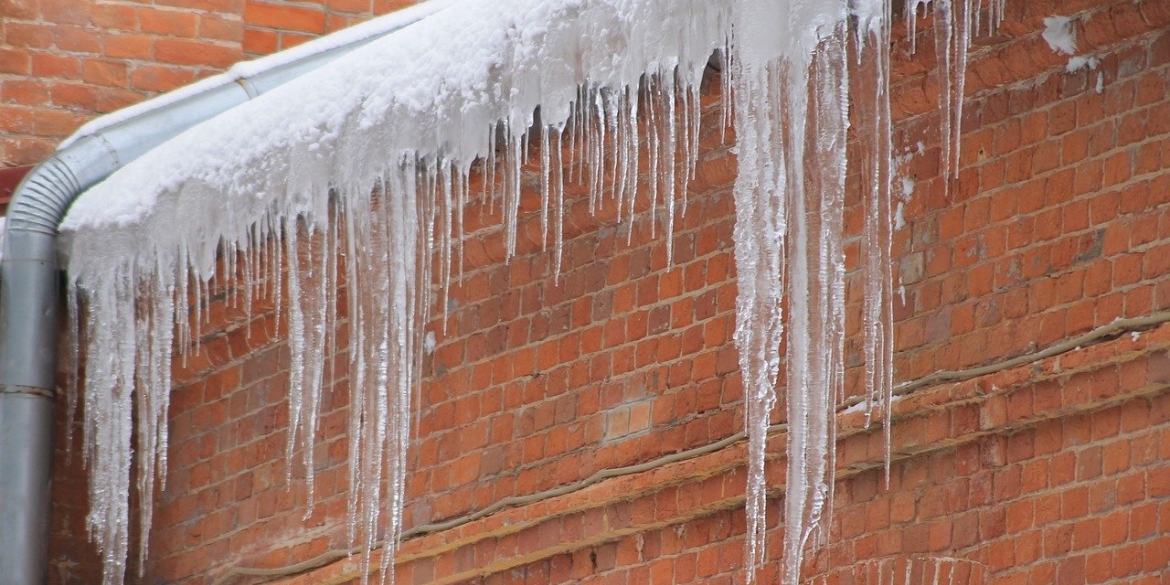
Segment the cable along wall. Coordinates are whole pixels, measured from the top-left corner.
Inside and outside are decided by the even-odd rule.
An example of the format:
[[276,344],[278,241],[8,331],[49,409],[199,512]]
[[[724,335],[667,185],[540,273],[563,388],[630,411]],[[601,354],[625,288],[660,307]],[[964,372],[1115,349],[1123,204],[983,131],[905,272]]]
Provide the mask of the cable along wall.
[[[889,0],[516,0],[505,10],[487,0],[470,0],[361,49],[350,56],[185,133],[119,171],[78,199],[61,228],[68,238],[72,356],[85,355],[85,377],[70,394],[70,405],[84,400],[84,451],[91,489],[87,526],[105,562],[104,584],[123,583],[129,552],[131,481],[140,496],[139,525],[148,534],[155,486],[165,481],[172,346],[196,348],[213,277],[227,282],[245,308],[264,295],[287,313],[290,349],[288,454],[300,450],[311,487],[312,444],[341,302],[349,321],[349,538],[366,553],[382,543],[382,578],[386,578],[401,527],[412,392],[419,382],[433,281],[445,292],[460,258],[464,206],[471,197],[485,196],[502,206],[507,253],[515,252],[522,174],[531,152],[539,156],[542,235],[559,270],[565,183],[584,182],[592,206],[613,205],[629,220],[639,192],[650,198],[668,233],[683,212],[699,149],[699,84],[711,53],[723,49],[728,120],[734,120],[739,161],[734,239],[738,283],[736,340],[744,382],[749,449],[747,582],[764,559],[765,441],[781,378],[780,346],[787,336],[785,402],[789,429],[784,524],[784,581],[797,583],[804,548],[826,535],[834,472],[834,413],[844,394],[844,257],[842,241],[850,71],[860,71],[873,94],[858,101],[865,178],[865,346],[868,413],[888,419],[892,383],[890,240],[891,143],[888,88],[891,11]],[[943,99],[943,139],[956,161],[964,55],[983,0],[935,0],[936,44],[958,89]],[[482,194],[470,190],[473,164],[486,175]],[[237,268],[216,275],[220,255]],[[996,19],[1003,0],[987,0]],[[137,553],[146,558],[148,538]]]

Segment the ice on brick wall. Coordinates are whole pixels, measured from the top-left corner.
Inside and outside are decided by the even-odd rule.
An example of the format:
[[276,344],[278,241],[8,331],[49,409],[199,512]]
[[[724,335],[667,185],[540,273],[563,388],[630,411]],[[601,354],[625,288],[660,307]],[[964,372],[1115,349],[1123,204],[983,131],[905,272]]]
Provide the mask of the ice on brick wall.
[[[540,233],[559,272],[566,181],[587,184],[590,209],[612,204],[628,220],[639,196],[648,198],[663,220],[668,258],[674,221],[685,210],[686,192],[699,152],[699,85],[712,52],[725,48],[725,90],[737,135],[735,258],[738,274],[736,343],[745,386],[745,423],[749,445],[747,581],[764,560],[766,442],[775,407],[782,401],[789,430],[784,504],[784,583],[797,583],[804,550],[825,537],[834,481],[835,411],[844,393],[844,179],[850,102],[861,108],[859,136],[864,183],[866,412],[888,420],[892,386],[891,241],[892,154],[889,97],[891,6],[889,0],[573,0],[467,0],[185,133],[117,172],[76,201],[62,227],[68,241],[70,305],[83,329],[73,346],[88,359],[84,384],[86,455],[92,489],[88,526],[106,562],[105,584],[123,582],[129,539],[131,460],[137,461],[142,526],[148,531],[156,478],[165,479],[171,345],[197,348],[211,295],[224,292],[248,311],[262,295],[274,303],[290,334],[288,469],[303,465],[311,489],[313,439],[341,302],[349,321],[349,537],[365,553],[382,544],[382,576],[388,575],[401,526],[412,393],[420,380],[422,357],[436,342],[423,328],[432,315],[430,285],[446,289],[461,263],[462,213],[469,199],[484,196],[502,207],[506,251],[515,252],[524,165],[533,157],[539,166]],[[935,42],[945,82],[939,118],[945,175],[956,173],[967,44],[984,16],[994,23],[1002,13],[1002,0],[915,0],[906,4],[912,26],[921,5],[933,6]],[[485,193],[470,191],[472,164],[487,177]],[[849,97],[850,73],[857,70],[865,95]],[[216,276],[217,257],[236,268]]]
[[1045,29],[1042,33],[1042,37],[1047,43],[1050,49],[1057,53],[1072,55],[1076,53],[1076,37],[1072,18],[1064,16],[1053,16],[1044,18]]
[[[565,156],[582,162],[570,172],[589,185],[594,204],[618,205],[628,218],[638,193],[647,193],[667,215],[664,227],[670,230],[698,154],[699,84],[711,54],[727,43],[731,1],[517,1],[504,10],[494,1],[468,1],[382,39],[329,66],[194,128],[129,165],[78,199],[62,225],[68,241],[72,307],[84,307],[86,439],[94,509],[88,526],[107,561],[106,583],[121,583],[128,546],[132,408],[151,416],[139,416],[139,492],[148,503],[154,488],[152,469],[163,470],[169,388],[170,334],[182,348],[198,342],[218,256],[238,260],[242,267],[218,278],[247,308],[260,295],[272,298],[289,330],[289,452],[303,452],[305,460],[288,462],[312,475],[311,448],[338,302],[345,302],[350,323],[350,536],[365,551],[384,541],[389,564],[400,528],[411,393],[419,380],[432,278],[447,286],[458,251],[463,206],[472,195],[468,178],[473,161],[485,161],[494,182],[490,195],[503,203],[509,253],[515,248],[522,167],[532,145],[541,156],[542,221],[551,251],[559,257]],[[538,107],[541,131],[529,135]],[[345,299],[335,298],[340,281],[347,282]],[[640,163],[639,151],[654,153]]]

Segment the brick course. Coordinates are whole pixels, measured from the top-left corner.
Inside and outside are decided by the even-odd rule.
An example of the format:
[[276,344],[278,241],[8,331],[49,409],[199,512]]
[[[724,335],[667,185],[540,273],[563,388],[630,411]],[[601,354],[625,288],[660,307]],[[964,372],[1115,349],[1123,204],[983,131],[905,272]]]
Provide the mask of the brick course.
[[[918,54],[910,55],[902,26],[895,26],[893,95],[899,176],[914,181],[894,237],[897,380],[911,382],[944,370],[975,377],[925,384],[897,402],[890,486],[884,486],[882,433],[863,429],[860,415],[843,415],[832,540],[805,568],[811,578],[885,559],[956,557],[976,567],[971,583],[1161,583],[1170,555],[1170,326],[1150,321],[996,371],[972,370],[1049,348],[1122,319],[1141,318],[1170,308],[1170,151],[1170,7],[1156,0],[1008,0],[1006,19],[996,36],[980,35],[971,51],[959,177],[941,178],[935,64],[927,19],[919,22]],[[519,254],[505,265],[499,216],[475,201],[467,216],[464,272],[450,292],[448,321],[428,324],[439,340],[416,402],[419,427],[411,450],[405,528],[415,534],[402,545],[396,568],[399,583],[740,583],[743,557],[743,442],[697,452],[742,430],[741,389],[734,346],[733,157],[719,130],[717,78],[706,82],[703,150],[687,213],[675,230],[673,268],[644,203],[635,222],[620,224],[611,203],[592,216],[580,187],[569,191],[563,273],[555,283],[550,252],[541,250],[535,188],[525,190]],[[247,569],[277,569],[316,559],[286,583],[355,582],[358,560],[330,554],[345,549],[347,381],[339,375],[323,405],[315,461],[317,507],[304,519],[308,496],[298,453],[286,485],[287,345],[273,305],[246,315],[221,300],[212,304],[201,351],[176,368],[169,478],[159,497],[144,582],[243,583],[269,579]],[[186,0],[155,5],[47,0],[5,0],[0,51],[0,161],[33,162],[91,115],[219,70],[245,55],[264,54],[398,6],[391,2]],[[84,537],[84,474],[61,450],[54,485],[53,583],[93,582],[97,558]],[[1101,57],[1097,69],[1070,72],[1040,37],[1044,16],[1075,13],[1080,52]],[[860,175],[849,176],[849,317],[859,316]],[[861,352],[854,319],[847,348],[849,392],[859,392]],[[784,434],[771,438],[773,498],[782,498]],[[465,518],[500,502],[511,504],[483,517]],[[770,558],[779,558],[780,535],[772,530]],[[532,497],[582,481],[581,489]]]

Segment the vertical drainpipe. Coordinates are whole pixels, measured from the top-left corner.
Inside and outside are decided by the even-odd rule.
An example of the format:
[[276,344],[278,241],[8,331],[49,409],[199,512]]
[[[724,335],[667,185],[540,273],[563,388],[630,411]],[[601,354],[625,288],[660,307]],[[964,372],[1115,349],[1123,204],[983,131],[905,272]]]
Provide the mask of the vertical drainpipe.
[[58,227],[75,198],[119,168],[187,128],[250,99],[241,84],[227,83],[211,87],[206,91],[74,140],[29,172],[17,188],[8,210],[0,272],[0,585],[40,585],[46,581],[54,400],[56,384],[61,279],[58,258]]
[[56,366],[59,283],[56,246],[57,226],[71,198],[53,184],[77,185],[73,173],[55,157],[32,172],[17,190],[18,195],[9,210],[4,258],[0,265],[0,452],[0,568],[0,583],[7,585],[31,585],[45,582],[52,452],[51,440]]
[[60,298],[60,279],[57,244],[59,224],[77,196],[124,165],[185,130],[321,66],[360,47],[452,5],[459,0],[431,0],[349,29],[341,42],[324,37],[220,75],[218,83],[201,82],[206,89],[181,99],[167,100],[163,95],[155,108],[144,102],[136,115],[91,131],[83,129],[47,160],[31,170],[17,188],[9,208],[0,267],[0,585],[42,585],[47,579],[53,413],[56,383]]

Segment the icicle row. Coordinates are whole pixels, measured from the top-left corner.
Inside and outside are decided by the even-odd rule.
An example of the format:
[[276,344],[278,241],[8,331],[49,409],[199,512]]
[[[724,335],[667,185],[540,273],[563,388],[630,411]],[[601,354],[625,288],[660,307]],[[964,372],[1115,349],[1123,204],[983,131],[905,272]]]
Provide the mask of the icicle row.
[[962,124],[965,96],[968,55],[973,37],[983,29],[982,10],[985,3],[988,14],[986,31],[994,34],[1003,18],[1005,0],[910,0],[905,7],[905,19],[913,53],[916,49],[918,7],[930,6],[933,20],[935,49],[938,66],[939,107],[942,177],[949,190],[949,182],[957,178],[960,166]]
[[[95,263],[72,272],[71,310],[84,312],[88,366],[85,397],[86,458],[94,491],[88,525],[105,559],[105,584],[120,585],[126,562],[132,409],[138,408],[139,490],[149,505],[155,474],[166,475],[166,417],[172,344],[199,351],[217,244],[231,259],[240,256],[245,283],[216,281],[215,288],[241,289],[249,311],[255,298],[268,298],[291,333],[289,457],[300,448],[305,473],[312,493],[314,437],[327,357],[334,351],[338,302],[346,302],[350,322],[349,537],[368,552],[384,539],[383,576],[388,574],[401,523],[410,406],[421,372],[423,326],[431,314],[429,288],[435,276],[444,295],[457,265],[462,271],[462,230],[471,160],[483,157],[487,207],[502,206],[505,257],[517,253],[520,199],[533,144],[539,151],[541,244],[554,243],[554,274],[561,273],[565,179],[586,185],[591,211],[612,200],[622,221],[632,221],[640,197],[649,202],[652,231],[662,220],[670,258],[676,214],[686,209],[686,191],[699,155],[699,83],[713,37],[730,48],[723,55],[727,122],[734,112],[740,171],[736,181],[735,255],[739,281],[736,338],[745,387],[745,424],[749,434],[747,567],[750,579],[764,558],[766,433],[777,398],[784,327],[783,296],[789,296],[786,410],[789,424],[784,579],[796,583],[804,547],[823,531],[832,497],[834,406],[843,391],[843,253],[841,248],[846,112],[845,24],[851,3],[842,0],[760,1],[741,13],[730,3],[688,3],[702,62],[670,56],[650,58],[642,80],[573,73],[553,108],[543,103],[538,135],[529,136],[533,106],[490,109],[472,125],[487,137],[450,133],[429,151],[393,141],[382,161],[344,172],[316,166],[319,149],[273,153],[252,161],[263,179],[242,172],[223,185],[176,186],[166,197],[231,190],[245,210],[221,210],[227,227],[195,230],[173,250],[139,248],[115,269]],[[888,66],[889,2],[857,0],[854,6],[885,4],[857,37],[877,48],[871,123],[860,131],[873,160],[865,204],[866,374],[872,412],[888,417],[891,384],[889,98],[883,73]],[[943,105],[945,174],[957,173],[966,51],[980,0],[935,0],[937,48],[948,75]],[[373,132],[335,144],[338,158],[378,143]],[[523,79],[491,87],[495,97],[524,94]],[[276,184],[266,182],[281,169],[317,178]],[[992,22],[1002,16],[1002,0],[989,0]],[[348,287],[344,299],[335,296],[342,274]],[[392,137],[401,128],[369,123]],[[739,20],[732,39],[732,14],[759,22]],[[151,520],[147,510],[139,520],[147,533]],[[271,199],[248,196],[279,190]],[[910,1],[909,15],[923,0]]]

